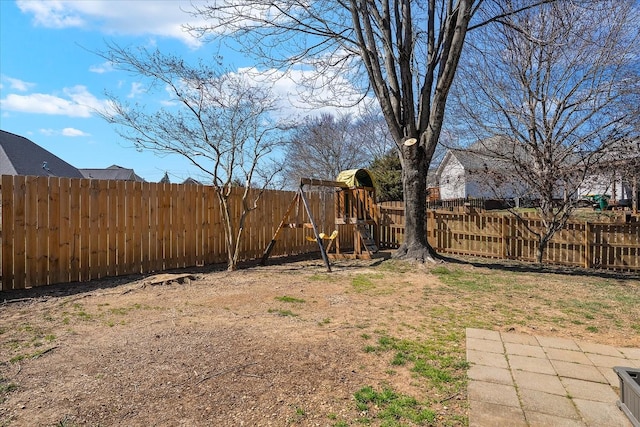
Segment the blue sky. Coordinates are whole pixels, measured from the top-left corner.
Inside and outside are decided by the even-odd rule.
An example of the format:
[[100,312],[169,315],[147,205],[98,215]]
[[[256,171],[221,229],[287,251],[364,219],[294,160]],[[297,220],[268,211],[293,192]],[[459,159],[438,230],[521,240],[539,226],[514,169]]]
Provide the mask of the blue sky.
[[[106,90],[126,100],[153,102],[145,97],[145,86],[133,76],[114,70],[93,52],[105,49],[105,41],[111,41],[123,46],[158,47],[163,53],[174,53],[188,60],[211,57],[215,52],[213,46],[201,43],[183,31],[181,25],[195,20],[180,9],[190,7],[191,1],[173,0],[72,0],[0,0],[0,129],[26,137],[78,168],[103,168],[114,164],[133,169],[148,181],[159,181],[167,170],[172,182],[180,182],[190,176],[202,178],[187,161],[177,156],[160,157],[150,152],[138,152],[117,134],[114,127],[95,114],[94,110],[104,107]],[[281,79],[273,88],[282,99],[283,114],[307,115],[313,112],[297,109],[303,102],[297,100],[298,88],[293,77]],[[253,63],[235,52],[224,51],[224,62],[238,68],[251,67]]]

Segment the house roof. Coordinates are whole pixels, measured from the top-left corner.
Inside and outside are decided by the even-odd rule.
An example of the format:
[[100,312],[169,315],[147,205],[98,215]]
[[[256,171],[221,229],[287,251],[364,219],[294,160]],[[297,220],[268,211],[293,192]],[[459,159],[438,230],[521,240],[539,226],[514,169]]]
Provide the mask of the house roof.
[[96,168],[90,169],[84,168],[79,170],[85,178],[104,180],[116,180],[133,181],[144,182],[144,179],[136,174],[133,169],[125,168],[117,165],[113,165],[107,168]]
[[50,176],[60,177],[79,178],[83,177],[79,170],[63,160],[26,138],[6,131],[0,130],[0,174],[9,175]]
[[203,185],[201,184],[203,183],[193,178],[189,177],[183,181],[182,184]]
[[436,171],[437,178],[440,177],[445,167],[452,161],[452,157],[456,159],[467,172],[489,170],[494,171],[512,169],[510,159],[512,159],[514,150],[522,150],[517,144],[514,144],[507,136],[495,136],[493,137],[478,141],[466,148],[454,149],[448,150]]

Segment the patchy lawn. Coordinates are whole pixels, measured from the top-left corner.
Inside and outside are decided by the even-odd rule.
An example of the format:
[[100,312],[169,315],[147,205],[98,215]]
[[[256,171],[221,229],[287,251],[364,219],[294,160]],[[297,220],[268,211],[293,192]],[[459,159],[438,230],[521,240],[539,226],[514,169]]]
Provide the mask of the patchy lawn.
[[0,426],[92,426],[125,425],[256,426],[467,425],[465,329],[469,327],[573,338],[618,346],[640,346],[640,283],[637,277],[600,272],[534,267],[523,263],[495,264],[488,260],[462,259],[435,265],[415,266],[391,260],[337,262],[332,273],[326,273],[321,261],[301,261],[237,271],[193,271],[186,280],[172,281],[169,275],[153,286],[151,278],[121,278],[78,285],[34,289],[27,292],[0,294],[0,339]]

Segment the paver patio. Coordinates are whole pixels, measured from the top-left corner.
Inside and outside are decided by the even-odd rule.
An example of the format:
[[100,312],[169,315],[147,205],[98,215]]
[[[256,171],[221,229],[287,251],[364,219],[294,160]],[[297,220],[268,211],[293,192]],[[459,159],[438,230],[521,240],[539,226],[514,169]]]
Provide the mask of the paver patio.
[[469,328],[466,331],[467,359],[470,364],[468,393],[470,406],[469,425],[484,427],[512,426],[535,427],[549,426],[632,427],[631,422],[617,406],[619,379],[612,367],[622,366],[640,369],[640,348],[621,348],[561,338],[545,337]]

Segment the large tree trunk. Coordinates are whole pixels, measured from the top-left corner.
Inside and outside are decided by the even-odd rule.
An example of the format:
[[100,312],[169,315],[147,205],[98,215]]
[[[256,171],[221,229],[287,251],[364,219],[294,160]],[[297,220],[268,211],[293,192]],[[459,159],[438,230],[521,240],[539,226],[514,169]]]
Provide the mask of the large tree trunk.
[[402,177],[404,193],[405,215],[405,227],[404,240],[393,257],[422,262],[429,261],[434,261],[435,252],[427,241],[426,230],[426,181],[429,159],[424,149],[416,144],[408,147],[403,146],[403,163]]

